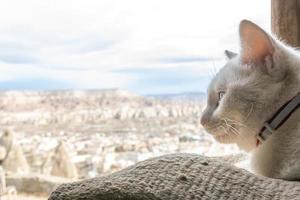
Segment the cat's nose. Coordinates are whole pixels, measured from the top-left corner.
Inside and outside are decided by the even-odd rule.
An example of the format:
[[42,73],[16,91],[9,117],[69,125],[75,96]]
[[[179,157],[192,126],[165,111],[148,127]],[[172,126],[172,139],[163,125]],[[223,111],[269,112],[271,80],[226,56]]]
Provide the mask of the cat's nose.
[[203,115],[202,114],[200,121],[200,123],[204,126],[209,122],[209,118],[207,116]]

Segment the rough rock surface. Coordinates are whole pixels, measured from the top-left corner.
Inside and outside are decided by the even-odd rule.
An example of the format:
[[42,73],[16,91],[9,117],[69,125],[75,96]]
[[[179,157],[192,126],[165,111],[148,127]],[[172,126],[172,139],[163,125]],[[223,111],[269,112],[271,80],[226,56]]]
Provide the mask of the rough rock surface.
[[65,184],[58,187],[50,196],[48,200],[109,200],[171,200],[212,199],[238,199],[251,200],[256,199],[260,200],[267,199],[293,200],[300,199],[300,182],[291,182],[260,177],[254,175],[242,169],[240,169],[218,159],[204,157],[194,154],[172,154],[150,159],[136,164],[123,170],[110,175],[73,183]]

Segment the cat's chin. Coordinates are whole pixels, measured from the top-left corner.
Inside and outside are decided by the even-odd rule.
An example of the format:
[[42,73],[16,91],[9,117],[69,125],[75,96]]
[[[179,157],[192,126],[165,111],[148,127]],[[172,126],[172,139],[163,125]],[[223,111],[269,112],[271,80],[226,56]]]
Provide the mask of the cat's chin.
[[231,137],[228,135],[214,135],[214,137],[213,135],[214,139],[220,143],[225,144],[230,144],[235,143],[235,142],[232,137]]
[[236,141],[238,147],[243,150],[247,152],[250,152],[254,150],[255,148],[256,150],[257,145],[256,147],[257,139],[254,137],[251,137],[247,138],[242,138],[238,139],[237,143]]

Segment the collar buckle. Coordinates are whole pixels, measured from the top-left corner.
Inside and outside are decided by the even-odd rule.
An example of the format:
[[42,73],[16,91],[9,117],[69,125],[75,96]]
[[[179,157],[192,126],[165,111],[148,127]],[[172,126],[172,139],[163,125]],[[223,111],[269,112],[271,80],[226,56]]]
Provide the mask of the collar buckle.
[[263,127],[262,131],[260,131],[257,137],[260,141],[261,143],[263,142],[270,136],[275,132],[275,130],[269,123],[265,122],[263,125]]

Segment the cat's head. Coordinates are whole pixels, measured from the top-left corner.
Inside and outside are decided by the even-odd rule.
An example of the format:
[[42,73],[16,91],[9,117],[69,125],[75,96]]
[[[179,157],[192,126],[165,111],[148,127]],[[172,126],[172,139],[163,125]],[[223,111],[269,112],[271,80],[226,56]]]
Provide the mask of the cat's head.
[[207,105],[201,118],[201,123],[208,132],[213,135],[216,140],[222,143],[236,143],[245,150],[250,150],[254,148],[257,140],[257,135],[263,124],[267,120],[275,113],[277,109],[298,92],[292,90],[298,90],[298,79],[293,70],[293,66],[300,63],[295,51],[284,45],[253,23],[244,19],[240,24],[239,30],[241,43],[241,49],[240,54],[233,53],[229,51],[224,51],[229,60],[224,67],[220,70],[212,80],[207,91]]

